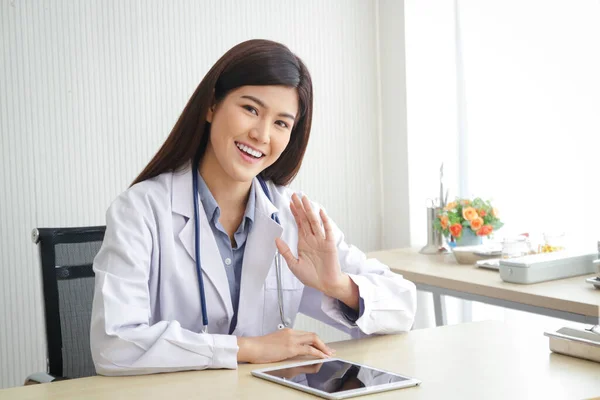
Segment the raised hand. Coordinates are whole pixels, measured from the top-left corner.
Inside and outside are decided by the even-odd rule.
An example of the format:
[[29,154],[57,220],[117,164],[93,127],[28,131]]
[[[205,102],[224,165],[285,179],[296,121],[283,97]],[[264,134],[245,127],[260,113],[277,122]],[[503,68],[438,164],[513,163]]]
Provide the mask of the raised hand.
[[290,205],[290,209],[298,227],[298,258],[295,258],[288,245],[282,239],[276,239],[277,248],[286,261],[293,274],[304,284],[314,288],[332,297],[338,298],[352,308],[358,308],[358,288],[350,278],[341,270],[333,230],[325,212],[321,209],[318,216],[312,208],[309,200],[305,195],[301,199],[294,193]]

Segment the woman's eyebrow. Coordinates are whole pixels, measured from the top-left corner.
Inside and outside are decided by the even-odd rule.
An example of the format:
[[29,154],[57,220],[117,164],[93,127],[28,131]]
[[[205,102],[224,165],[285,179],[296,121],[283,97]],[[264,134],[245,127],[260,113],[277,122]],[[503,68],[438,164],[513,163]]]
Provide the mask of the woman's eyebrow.
[[[261,100],[253,96],[249,95],[244,95],[240,97],[243,98],[248,99],[253,101],[263,108],[268,109],[269,107]],[[295,120],[295,116],[289,113],[281,113],[277,116],[288,118],[294,121]]]

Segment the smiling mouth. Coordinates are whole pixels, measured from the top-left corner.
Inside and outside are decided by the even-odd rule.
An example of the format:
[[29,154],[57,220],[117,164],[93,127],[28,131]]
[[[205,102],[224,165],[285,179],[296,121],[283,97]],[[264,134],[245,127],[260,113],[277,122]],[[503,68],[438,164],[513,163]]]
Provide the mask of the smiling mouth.
[[256,159],[259,159],[265,156],[262,152],[252,149],[249,147],[240,143],[236,142],[235,143],[236,147],[242,152],[246,155],[247,155]]

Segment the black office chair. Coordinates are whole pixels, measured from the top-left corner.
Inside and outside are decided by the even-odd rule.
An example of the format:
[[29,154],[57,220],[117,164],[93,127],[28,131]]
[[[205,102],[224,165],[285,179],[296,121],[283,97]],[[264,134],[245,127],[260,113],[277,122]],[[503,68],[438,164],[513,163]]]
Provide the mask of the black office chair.
[[105,226],[61,228],[47,228],[33,229],[32,240],[39,246],[41,262],[45,311],[46,335],[48,347],[47,373],[37,373],[29,376],[24,384],[50,382],[58,379],[83,377],[96,375],[91,355],[89,339],[91,314],[94,286],[93,260],[100,248],[105,234]]

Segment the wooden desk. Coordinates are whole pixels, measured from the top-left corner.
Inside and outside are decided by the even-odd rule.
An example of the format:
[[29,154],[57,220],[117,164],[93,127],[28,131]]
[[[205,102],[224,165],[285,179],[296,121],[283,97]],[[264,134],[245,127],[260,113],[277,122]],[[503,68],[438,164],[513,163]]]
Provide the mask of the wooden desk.
[[473,265],[459,265],[452,254],[438,255],[427,255],[419,254],[417,249],[399,249],[369,253],[369,257],[376,258],[417,285],[418,290],[433,292],[437,326],[445,325],[445,311],[440,296],[444,295],[540,314],[587,324],[600,324],[600,291],[584,280],[595,275],[582,276],[527,285],[513,284],[502,281],[498,271],[479,268]]
[[[388,399],[540,399],[588,398],[600,395],[600,364],[552,353],[548,349],[548,339],[542,332],[526,330],[496,320],[412,331],[404,335],[382,336],[330,344],[337,352],[337,357],[354,361],[415,377],[423,381],[422,386],[378,394],[367,398]],[[53,399],[69,400],[80,399],[110,400],[117,399],[168,399],[172,400],[195,399],[258,399],[263,400],[318,399],[310,395],[250,376],[250,371],[265,366],[243,365],[237,370],[212,370],[130,377],[92,377],[40,385],[0,390],[0,400]]]

